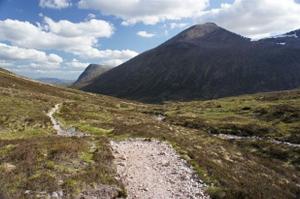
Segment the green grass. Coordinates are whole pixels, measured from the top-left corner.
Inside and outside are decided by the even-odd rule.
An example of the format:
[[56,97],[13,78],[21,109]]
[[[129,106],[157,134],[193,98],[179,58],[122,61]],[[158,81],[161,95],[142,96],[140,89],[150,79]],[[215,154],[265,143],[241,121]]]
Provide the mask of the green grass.
[[[298,150],[294,150],[291,148],[285,148],[285,153],[290,154],[287,159],[280,158],[273,151],[279,147],[266,142],[265,153],[261,149],[247,142],[243,143],[224,141],[209,135],[207,131],[207,125],[202,130],[202,123],[196,128],[183,125],[188,119],[179,118],[176,124],[167,117],[166,122],[158,122],[154,119],[153,114],[158,113],[164,114],[172,109],[173,104],[159,107],[155,106],[141,107],[137,107],[128,112],[121,110],[117,107],[101,107],[102,112],[95,111],[95,114],[102,115],[104,111],[110,113],[112,119],[104,122],[91,122],[94,115],[90,117],[85,113],[90,111],[88,103],[77,105],[73,102],[64,104],[65,108],[60,113],[60,117],[70,123],[76,124],[81,123],[84,117],[84,124],[89,123],[91,132],[99,128],[114,129],[108,134],[99,134],[102,136],[109,136],[110,138],[120,140],[132,137],[154,138],[170,142],[175,148],[196,170],[201,177],[211,187],[206,191],[215,197],[236,198],[272,198],[275,192],[277,198],[293,198],[297,192],[297,187],[299,172],[297,158],[300,154]],[[268,127],[268,123],[264,121],[258,125],[252,121],[254,123],[247,123],[246,119],[240,121],[240,119],[247,116],[230,114],[229,117],[235,116],[236,122],[229,119],[225,119],[226,115],[221,112],[206,119],[208,124],[216,124],[229,122],[234,125],[238,125],[244,128],[251,128],[252,132]],[[185,108],[194,108],[181,105]],[[185,114],[186,110],[180,110]],[[257,146],[263,146],[261,142]],[[214,112],[211,108],[209,112]],[[233,133],[235,129],[231,129]],[[191,120],[194,122],[198,120]]]
[[[300,153],[299,149],[274,144],[264,141],[255,142],[249,141],[225,141],[211,135],[211,133],[226,133],[240,135],[253,135],[263,137],[267,137],[299,143],[300,118],[299,114],[300,100],[300,91],[296,91],[262,94],[207,101],[181,102],[171,102],[160,105],[149,105],[126,101],[106,96],[90,94],[75,90],[50,86],[32,82],[19,78],[5,72],[0,72],[0,198],[27,198],[23,193],[27,190],[32,190],[34,194],[44,190],[48,193],[62,189],[66,195],[71,198],[92,187],[106,185],[117,187],[120,196],[125,196],[126,191],[121,183],[115,180],[116,172],[112,162],[113,158],[109,142],[109,138],[119,140],[133,137],[154,138],[167,141],[172,144],[179,154],[191,164],[200,176],[209,186],[207,192],[214,198],[296,198],[299,194],[300,174],[299,162]],[[57,103],[62,103],[62,108],[55,116],[66,127],[74,127],[78,130],[88,133],[93,137],[81,138],[64,138],[56,136],[49,119],[45,113]],[[158,122],[154,116],[160,114],[166,116],[165,122]],[[10,172],[6,165],[13,165],[14,169]]]
[[[7,73],[0,72],[0,183],[0,198],[28,198],[29,196],[25,194],[25,190],[30,190],[30,198],[37,198],[38,192],[45,192],[50,195],[53,191],[63,190],[65,197],[74,198],[77,194],[95,186],[110,185],[117,188],[120,195],[124,195],[125,191],[122,184],[115,180],[115,168],[111,166],[113,158],[108,140],[104,137],[90,138],[66,138],[58,137],[52,128],[52,124],[46,114],[55,104],[59,103],[75,101],[79,103],[90,100],[91,95],[74,90],[63,88],[59,88],[32,82],[13,76]],[[91,128],[87,124],[83,127],[90,130],[94,129],[94,134],[101,134],[99,129]],[[97,97],[97,101],[105,101],[106,97]],[[14,168],[13,170],[8,169],[7,164]],[[93,113],[89,114],[92,118]],[[94,120],[100,119],[93,117]],[[105,132],[102,128],[101,132]]]
[[31,129],[17,130],[8,132],[4,132],[0,133],[0,139],[5,140],[23,139],[28,139],[36,137],[43,137],[48,136],[52,134],[50,129],[34,128],[29,128]]
[[[8,198],[25,198],[24,191],[22,193],[19,189],[30,190],[34,192],[40,192],[45,191],[49,193],[68,187],[64,190],[65,194],[75,198],[75,194],[94,184],[108,184],[123,186],[112,177],[116,174],[112,166],[111,168],[113,157],[111,154],[110,148],[105,138],[98,138],[94,140],[69,138],[62,138],[58,139],[54,137],[48,137],[46,138],[35,138],[23,140],[1,141],[0,144],[1,149],[0,151],[1,155],[0,162],[15,165],[16,169],[12,172],[8,173],[4,171],[0,172],[0,192],[5,194]],[[91,142],[95,144],[96,149],[92,152],[89,146]],[[70,182],[77,182],[71,185]],[[72,185],[72,189],[69,187]]]
[[268,137],[284,141],[288,141],[294,143],[300,143],[300,135],[299,131],[300,127],[300,91],[290,91],[283,94],[272,93],[248,96],[244,96],[233,98],[226,98],[218,100],[206,101],[197,101],[184,103],[169,103],[163,111],[170,123],[187,127],[209,131],[215,134],[231,134],[247,136],[253,136]]

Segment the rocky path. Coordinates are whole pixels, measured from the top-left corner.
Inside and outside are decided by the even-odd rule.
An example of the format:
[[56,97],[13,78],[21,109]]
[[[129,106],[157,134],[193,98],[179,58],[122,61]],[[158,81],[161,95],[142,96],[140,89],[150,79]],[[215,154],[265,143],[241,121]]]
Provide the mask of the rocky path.
[[55,131],[56,129],[57,135],[65,137],[80,137],[87,136],[87,135],[81,132],[79,132],[74,129],[66,129],[62,128],[61,124],[55,119],[54,114],[58,111],[59,111],[61,105],[60,104],[56,104],[47,114],[47,115],[50,119],[54,129]]
[[[128,195],[127,199],[168,199],[179,198],[190,199],[194,198],[201,199],[206,199],[210,198],[204,193],[205,184],[200,180],[196,174],[187,164],[185,160],[181,159],[170,145],[164,142],[154,141],[146,141],[142,139],[137,139],[118,142],[111,141],[111,144],[115,158],[115,163],[117,167],[118,178],[124,183]],[[69,130],[65,130],[55,118],[54,115],[59,110],[61,105],[57,103],[47,114],[59,136],[68,137],[76,136],[77,137],[87,136],[83,133]]]
[[128,140],[130,141],[115,142],[111,142],[115,158],[115,162],[117,166],[117,170],[119,177],[127,189],[128,199],[132,199],[136,198],[141,199],[160,199],[183,198],[187,199],[191,198],[208,199],[209,197],[205,195],[203,190],[205,186],[192,169],[188,166],[186,162],[180,158],[169,144],[162,142],[156,141]]

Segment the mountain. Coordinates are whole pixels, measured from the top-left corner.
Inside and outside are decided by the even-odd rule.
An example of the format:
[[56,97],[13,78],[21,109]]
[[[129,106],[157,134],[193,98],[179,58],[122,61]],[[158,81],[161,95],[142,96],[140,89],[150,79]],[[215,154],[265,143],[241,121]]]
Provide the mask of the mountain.
[[11,73],[11,72],[5,69],[1,68],[0,67],[0,72],[7,73]]
[[169,100],[210,99],[249,93],[282,90],[295,88],[300,86],[300,49],[290,46],[280,45],[265,41],[259,41],[253,42],[248,38],[243,37],[211,23],[201,25],[196,25],[184,31],[163,44],[153,49],[143,53],[123,64],[99,76],[88,85],[82,89],[86,91],[105,94],[130,99],[153,102],[157,102]]
[[111,69],[113,67],[107,66],[94,64],[90,64],[85,70],[79,77],[75,83],[73,85],[74,88],[81,88],[86,86],[91,82],[97,77],[102,74]]
[[73,80],[69,80],[54,78],[37,78],[39,79],[35,79],[38,81],[49,84],[58,85],[66,86],[70,85],[74,82]]
[[285,34],[275,36],[267,38],[261,39],[260,42],[266,42],[278,45],[280,45],[288,47],[300,48],[300,29],[298,30],[292,31]]

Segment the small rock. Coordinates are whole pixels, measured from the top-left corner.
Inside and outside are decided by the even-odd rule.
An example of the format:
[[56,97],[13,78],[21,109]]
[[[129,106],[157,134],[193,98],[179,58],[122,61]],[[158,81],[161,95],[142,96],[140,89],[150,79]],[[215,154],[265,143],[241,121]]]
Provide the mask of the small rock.
[[124,167],[127,165],[123,162],[119,162],[118,165]]
[[59,196],[57,192],[53,192],[51,196],[53,199],[55,199],[59,198]]
[[143,189],[141,190],[146,192],[150,190],[147,188],[141,188]]
[[58,190],[58,194],[60,197],[64,197],[62,196],[64,195],[62,190],[60,190],[59,192]]
[[4,172],[8,172],[7,173],[11,172],[16,169],[16,166],[12,164],[8,163],[4,163],[1,165],[4,170]]
[[160,152],[159,155],[163,155],[162,156],[167,154],[165,153],[167,152]]
[[126,160],[126,157],[124,156],[120,156],[119,159],[124,160]]
[[163,160],[162,162],[162,166],[166,167],[170,166],[170,162],[166,160]]

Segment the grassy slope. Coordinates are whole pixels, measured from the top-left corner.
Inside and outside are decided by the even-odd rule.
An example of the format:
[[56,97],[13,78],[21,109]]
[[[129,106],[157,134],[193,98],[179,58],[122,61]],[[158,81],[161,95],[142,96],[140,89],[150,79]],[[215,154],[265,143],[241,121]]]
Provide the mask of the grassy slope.
[[[6,72],[0,71],[0,182],[0,198],[35,198],[38,194],[42,195],[42,192],[51,193],[56,191],[63,190],[65,196],[72,197],[85,190],[92,190],[94,186],[101,186],[104,184],[113,186],[120,195],[124,194],[122,185],[114,179],[115,171],[113,167],[111,167],[113,158],[107,139],[104,137],[88,138],[65,138],[57,137],[52,128],[50,120],[45,113],[57,103],[61,103],[64,101],[76,101],[81,104],[92,96],[78,91],[55,87],[22,79]],[[30,194],[25,194],[25,190],[30,190]]]
[[[101,105],[101,103],[92,104],[78,104],[76,101],[71,103],[64,103],[63,108],[59,116],[64,121],[66,126],[75,126],[80,130],[92,132],[93,134],[104,135],[116,139],[121,139],[129,137],[143,137],[156,138],[171,142],[182,155],[185,158],[194,166],[205,181],[211,186],[208,191],[213,196],[217,198],[227,197],[228,198],[295,198],[299,191],[300,176],[299,167],[300,149],[277,145],[262,141],[253,143],[246,141],[242,143],[230,141],[225,141],[208,134],[207,127],[203,128],[190,128],[189,125],[183,125],[189,119],[183,118],[177,118],[176,124],[169,115],[177,104],[169,104],[161,106],[122,103]],[[182,107],[175,108],[182,111],[184,115],[189,115],[198,109],[195,104],[206,106],[208,102],[195,102],[191,104],[182,103]],[[163,114],[167,115],[166,122],[158,122],[155,118],[155,114]],[[223,120],[231,121],[231,115],[223,114]],[[211,118],[206,118],[211,122],[216,122]],[[240,98],[233,98],[232,100],[240,100]],[[173,119],[176,114],[171,114]]]
[[[277,129],[277,131],[268,131],[268,136],[297,142],[297,128],[299,116],[288,116],[294,114],[289,111],[286,118],[274,118],[271,107],[283,104],[294,107],[290,111],[297,110],[299,103],[299,92],[267,94],[209,101],[201,101],[186,103],[171,103],[164,105],[149,105],[134,103],[104,96],[88,94],[73,90],[52,87],[30,82],[16,78],[0,72],[1,113],[0,118],[0,159],[3,171],[0,177],[0,192],[5,193],[10,197],[17,197],[28,189],[39,191],[44,190],[50,192],[63,187],[66,194],[73,194],[80,191],[93,184],[112,184],[122,189],[122,185],[112,179],[115,174],[111,165],[112,158],[110,149],[108,145],[108,139],[122,139],[130,137],[138,137],[155,138],[169,141],[197,170],[200,175],[211,186],[207,191],[215,198],[296,198],[299,193],[300,176],[299,167],[299,149],[276,145],[266,142],[249,142],[225,141],[210,135],[208,132],[224,133],[233,132],[257,134],[264,136],[261,126],[267,129]],[[91,133],[95,137],[82,139],[56,137],[50,127],[50,121],[42,113],[58,102],[63,103],[61,111],[56,115],[66,127],[71,126],[83,131]],[[154,118],[157,113],[163,114],[167,117],[165,122],[159,122]],[[9,163],[17,166],[13,172],[8,170],[3,163]],[[92,143],[96,143],[97,149],[91,149]]]
[[166,115],[169,122],[196,129],[204,129],[214,134],[232,134],[246,136],[254,136],[274,138],[278,140],[291,142],[300,144],[300,91],[298,90],[273,93],[267,93],[261,94],[220,99],[221,100],[201,101],[197,101],[186,103],[173,103],[167,104],[164,113]]

